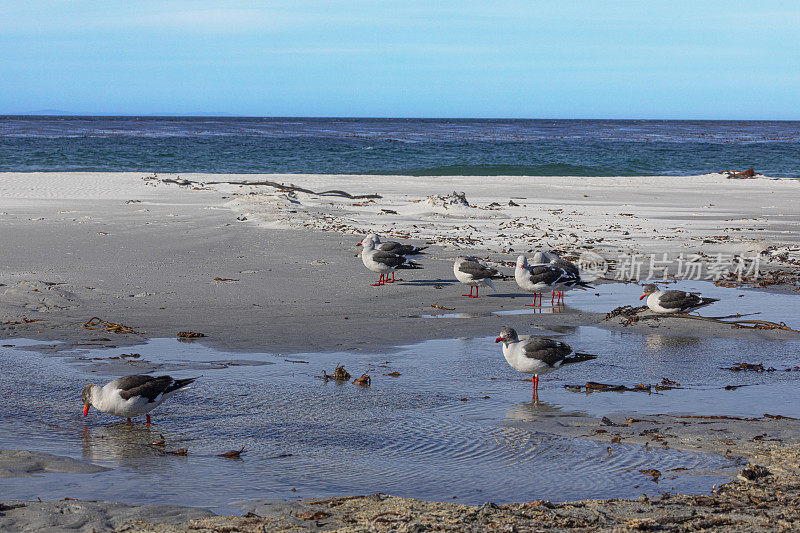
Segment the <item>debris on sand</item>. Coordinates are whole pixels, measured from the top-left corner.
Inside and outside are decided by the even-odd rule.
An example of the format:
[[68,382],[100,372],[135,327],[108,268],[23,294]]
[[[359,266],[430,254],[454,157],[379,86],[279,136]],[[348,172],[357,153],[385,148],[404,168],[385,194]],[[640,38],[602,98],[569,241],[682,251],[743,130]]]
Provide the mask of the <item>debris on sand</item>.
[[442,207],[446,209],[450,207],[471,207],[467,200],[464,192],[460,193],[455,191],[451,194],[445,195],[433,195],[427,196],[426,201],[430,206],[438,207]]
[[353,383],[357,385],[364,386],[370,386],[371,384],[371,379],[369,375],[365,373],[362,376],[354,380]]
[[726,174],[727,179],[747,179],[754,178],[758,176],[763,176],[763,174],[757,173],[752,167],[748,169],[743,171],[732,171],[734,170],[723,171],[722,173]]
[[738,472],[737,478],[743,481],[752,481],[771,475],[771,472],[765,467],[761,465],[752,465],[743,469]]
[[299,518],[306,520],[319,520],[327,518],[331,516],[329,513],[319,510],[321,511],[309,511],[304,513],[300,513],[296,515],[298,519]]
[[127,326],[107,321],[97,317],[93,317],[82,326],[86,329],[112,332],[116,334],[139,334],[138,332]]
[[344,366],[340,364],[334,370],[333,374],[329,375],[323,370],[323,378],[326,383],[328,380],[341,381],[347,381],[350,379],[351,375],[345,370]]
[[196,338],[205,337],[205,334],[201,333],[202,332],[186,331],[181,331],[177,333],[177,337],[182,338]]
[[21,321],[10,321],[2,322],[2,325],[19,325],[33,323],[42,321],[44,319],[28,319],[27,317],[23,317]]
[[755,364],[747,363],[742,362],[730,367],[721,367],[721,369],[739,372],[741,371],[764,372],[772,372],[777,370],[773,367],[765,368],[762,363]]

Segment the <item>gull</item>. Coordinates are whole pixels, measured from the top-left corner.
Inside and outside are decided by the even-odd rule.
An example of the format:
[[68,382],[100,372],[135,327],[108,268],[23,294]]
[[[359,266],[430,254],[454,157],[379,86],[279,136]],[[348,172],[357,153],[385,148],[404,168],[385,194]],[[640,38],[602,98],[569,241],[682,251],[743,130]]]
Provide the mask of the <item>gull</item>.
[[362,245],[365,241],[370,240],[375,243],[375,249],[382,251],[390,252],[399,255],[411,255],[424,254],[423,250],[427,248],[427,246],[421,247],[405,244],[394,241],[381,241],[379,237],[375,234],[368,234],[359,245]]
[[530,264],[535,266],[542,265],[550,265],[559,266],[576,275],[579,275],[579,268],[573,263],[560,257],[558,254],[554,253],[543,252],[537,251],[532,255]]
[[541,336],[525,336],[520,338],[514,328],[506,327],[500,331],[500,336],[496,338],[495,343],[503,343],[502,349],[504,357],[510,366],[521,373],[532,374],[534,400],[538,400],[538,390],[539,376],[552,372],[565,365],[596,359],[595,355],[577,353],[570,357],[573,351],[571,347],[565,343]]
[[525,256],[521,255],[516,259],[515,278],[519,287],[534,294],[534,304],[525,306],[537,307],[537,299],[541,307],[541,293],[549,289],[553,290],[553,294],[555,298],[555,288],[559,288],[559,302],[563,304],[563,289],[569,289],[577,286],[584,289],[591,287],[588,283],[582,282],[576,268],[574,271],[556,263],[551,263],[536,265],[529,265]]
[[[365,238],[359,245],[363,246],[361,254],[362,261],[365,266],[372,271],[380,274],[379,280],[372,286],[380,286],[389,283],[394,283],[395,279],[394,269],[418,269],[423,267],[421,265],[401,255],[394,253],[376,249],[376,243],[373,239]],[[391,282],[388,278],[388,272],[392,272],[392,277]]]
[[84,405],[84,418],[88,415],[89,407],[93,406],[100,411],[116,416],[126,418],[129,423],[132,417],[145,414],[147,426],[151,422],[149,412],[153,410],[179,390],[194,382],[198,378],[174,379],[169,376],[131,375],[115,379],[102,387],[95,384],[89,384],[82,390],[82,398]]
[[[478,298],[478,289],[480,285],[490,286],[494,291],[495,289],[492,279],[501,279],[505,277],[497,269],[490,267],[482,260],[475,257],[465,256],[460,256],[455,261],[453,267],[455,276],[459,282],[466,284],[470,286],[470,293],[461,295],[473,298]],[[475,295],[471,295],[474,287]]]
[[654,312],[663,314],[680,312],[685,313],[713,303],[720,300],[719,299],[703,297],[698,293],[693,293],[676,290],[659,290],[655,284],[648,284],[644,286],[643,293],[639,300],[647,298],[646,302],[648,307]]

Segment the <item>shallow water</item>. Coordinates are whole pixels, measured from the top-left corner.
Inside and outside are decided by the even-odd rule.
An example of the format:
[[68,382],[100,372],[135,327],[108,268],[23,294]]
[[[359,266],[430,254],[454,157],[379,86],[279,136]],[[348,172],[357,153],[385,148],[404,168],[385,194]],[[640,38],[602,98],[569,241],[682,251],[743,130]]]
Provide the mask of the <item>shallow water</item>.
[[[683,281],[661,284],[660,288],[667,290],[681,290],[700,293],[704,296],[720,300],[694,313],[710,317],[717,317],[743,314],[742,319],[755,319],[778,322],[784,322],[796,329],[800,329],[800,299],[799,295],[776,292],[769,292],[761,290],[718,287],[709,281]],[[635,283],[604,283],[587,290],[574,290],[565,292],[563,306],[552,304],[547,294],[543,295],[541,307],[528,307],[533,300],[531,296],[520,296],[514,298],[520,302],[515,310],[509,303],[506,294],[487,294],[485,298],[497,298],[498,302],[503,301],[504,308],[496,311],[469,313],[435,313],[411,316],[408,318],[474,318],[526,314],[566,313],[574,311],[605,313],[614,308],[626,305],[634,307],[646,304],[645,300],[639,300],[642,293],[642,287]]]
[[[4,498],[99,498],[129,502],[158,502],[212,507],[216,512],[239,512],[235,504],[254,499],[289,499],[381,491],[402,496],[469,503],[602,497],[628,497],[674,491],[704,492],[725,479],[719,472],[736,466],[722,457],[618,444],[608,444],[538,432],[536,423],[544,417],[605,415],[616,412],[760,415],[766,412],[800,417],[797,389],[800,372],[737,373],[720,369],[744,360],[782,369],[795,364],[800,341],[678,338],[586,327],[563,327],[557,332],[534,331],[563,339],[577,350],[601,355],[597,360],[565,368],[542,379],[538,406],[531,403],[531,383],[507,366],[492,338],[429,340],[388,355],[339,353],[289,355],[228,353],[172,339],[152,339],[145,345],[112,349],[41,345],[18,339],[2,341],[14,348],[0,348],[4,421],[0,429],[0,447],[28,449],[71,456],[114,468],[109,472],[87,475],[56,474],[0,480]],[[126,423],[93,410],[85,421],[81,414],[80,389],[90,381],[102,383],[117,375],[148,371],[153,367],[176,376],[202,375],[192,388],[155,410],[153,427]],[[569,382],[657,383],[666,376],[685,387],[660,393],[573,393],[563,387]],[[367,370],[373,378],[370,388],[324,381],[317,376],[341,362],[356,377]],[[165,455],[147,445],[163,434],[170,449],[188,448],[188,457]],[[628,298],[630,289],[616,286],[603,298],[606,311],[614,298]],[[638,471],[653,467],[665,472],[658,485]],[[223,459],[215,455],[245,446],[243,460]],[[566,301],[583,306],[599,298],[586,293]],[[93,360],[135,352],[140,358]],[[693,475],[675,475],[682,468],[693,469]],[[753,293],[756,302],[771,295]],[[727,391],[725,385],[743,385]]]

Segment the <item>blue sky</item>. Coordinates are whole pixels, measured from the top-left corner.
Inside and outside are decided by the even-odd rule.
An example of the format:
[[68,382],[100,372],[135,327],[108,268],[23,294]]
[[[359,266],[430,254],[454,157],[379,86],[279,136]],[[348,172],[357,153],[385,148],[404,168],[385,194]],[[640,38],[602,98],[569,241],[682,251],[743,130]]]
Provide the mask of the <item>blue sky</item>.
[[517,118],[663,118],[800,119],[800,2],[693,1],[541,2],[528,1],[460,2],[305,1],[247,2],[225,1],[19,1],[0,1],[0,113],[11,114],[53,109],[79,114],[173,114],[216,113],[255,116],[492,117]]

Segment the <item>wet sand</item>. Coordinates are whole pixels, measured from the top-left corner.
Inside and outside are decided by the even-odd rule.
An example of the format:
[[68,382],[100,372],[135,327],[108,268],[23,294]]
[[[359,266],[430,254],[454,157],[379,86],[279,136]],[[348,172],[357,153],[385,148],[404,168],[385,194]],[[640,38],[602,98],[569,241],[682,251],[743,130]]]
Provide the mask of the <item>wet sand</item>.
[[[171,337],[181,330],[201,331],[208,336],[200,342],[234,351],[259,349],[271,352],[385,350],[422,339],[496,335],[499,321],[523,331],[536,327],[588,325],[623,328],[618,322],[603,322],[604,312],[517,314],[470,320],[412,320],[404,317],[441,312],[433,304],[453,313],[489,313],[520,308],[530,299],[510,281],[498,284],[498,293],[471,300],[460,297],[465,288],[453,282],[451,259],[474,246],[477,253],[511,261],[521,248],[480,241],[477,229],[471,242],[437,239],[422,259],[425,269],[404,275],[408,281],[385,287],[371,287],[374,277],[356,256],[357,233],[382,214],[377,210],[346,225],[320,217],[320,199],[268,197],[275,192],[252,194],[230,188],[169,185],[137,175],[0,174],[0,222],[5,230],[0,233],[0,336],[122,345],[138,343],[149,337]],[[752,482],[736,481],[707,496],[667,496],[658,501],[626,501],[514,504],[478,507],[377,496],[253,507],[261,517],[204,518],[191,522],[179,515],[178,524],[159,526],[155,530],[240,527],[244,530],[310,528],[425,530],[441,523],[455,529],[466,527],[498,529],[511,522],[519,528],[658,527],[677,530],[701,527],[791,528],[797,521],[798,434],[796,420],[676,420],[667,416],[647,416],[653,423],[639,431],[638,421],[620,429],[598,420],[576,427],[562,419],[551,428],[553,433],[642,444],[691,448],[747,458],[750,462],[766,464],[772,474]],[[668,186],[654,195],[662,209],[652,219],[664,223],[656,228],[643,224],[630,249],[672,251],[675,239],[663,239],[663,248],[646,236],[685,221],[686,212],[670,215],[669,206],[690,194],[709,215],[699,227],[683,228],[692,233],[686,248],[703,247],[704,236],[713,236],[722,221],[739,224],[732,239],[717,239],[714,248],[732,253],[796,247],[796,182],[768,180],[720,181],[700,180],[695,188],[685,180],[671,198]],[[661,320],[634,326],[677,336],[751,336],[755,338],[794,338],[783,332],[733,331],[725,325]],[[25,504],[5,502],[0,518],[17,527],[41,528],[64,502]],[[648,202],[634,178],[625,178],[600,204],[604,207],[636,201],[636,217],[646,217]],[[120,335],[83,329],[82,324],[93,315],[132,327],[139,335]],[[551,197],[567,188],[579,203],[591,202],[590,182],[564,187],[546,179]],[[158,519],[146,510],[127,521],[84,522],[92,527],[154,529],[134,522],[140,518]],[[375,184],[358,191],[355,183],[336,183],[355,195],[386,189],[386,182],[374,178]],[[747,189],[744,193],[708,200],[708,193],[721,185]],[[286,181],[323,189],[331,183],[287,176]],[[281,228],[293,206],[301,223],[294,229]],[[620,235],[606,235],[615,250],[627,228],[614,228]],[[572,241],[555,238],[545,243],[562,247]],[[431,236],[420,231],[415,242],[422,245]],[[443,180],[438,186],[445,195],[453,185]],[[500,195],[506,204],[514,192],[504,189]],[[597,218],[581,222],[586,229],[599,222]],[[214,176],[183,176],[209,182]],[[410,234],[408,228],[400,225],[394,234]],[[55,529],[73,527],[64,522],[52,524]],[[496,198],[479,198],[487,206]],[[96,504],[105,510],[118,504]]]

